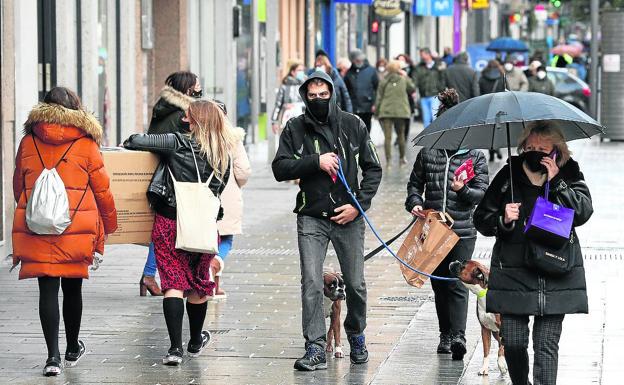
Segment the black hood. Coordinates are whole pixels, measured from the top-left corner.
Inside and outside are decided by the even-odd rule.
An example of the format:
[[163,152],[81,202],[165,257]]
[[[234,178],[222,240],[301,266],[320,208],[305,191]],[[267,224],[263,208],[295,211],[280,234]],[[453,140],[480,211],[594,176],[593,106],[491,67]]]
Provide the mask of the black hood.
[[310,118],[316,122],[318,121],[309,111],[307,107],[308,106],[307,91],[308,84],[315,79],[320,79],[327,83],[331,94],[329,106],[329,119],[336,115],[336,111],[338,108],[336,102],[336,98],[334,90],[334,85],[332,80],[330,76],[326,73],[322,71],[314,71],[308,78],[299,88],[299,93],[303,102],[306,107],[305,115]]
[[185,112],[181,108],[172,104],[163,98],[159,98],[153,108],[153,115],[152,119],[156,119],[158,121],[162,120],[168,117],[172,113],[178,111]]
[[501,78],[501,74],[499,70],[495,68],[485,68],[482,72],[482,76],[487,79],[490,80],[496,80]]

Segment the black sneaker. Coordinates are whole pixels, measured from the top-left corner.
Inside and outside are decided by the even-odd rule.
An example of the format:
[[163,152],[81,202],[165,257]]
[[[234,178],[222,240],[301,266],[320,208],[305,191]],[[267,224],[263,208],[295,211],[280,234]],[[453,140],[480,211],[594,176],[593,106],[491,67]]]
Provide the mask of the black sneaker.
[[181,348],[171,348],[163,359],[163,363],[164,365],[173,366],[177,366],[181,364],[182,363],[183,351]]
[[314,344],[309,344],[306,349],[305,355],[301,358],[296,360],[294,367],[295,369],[303,371],[313,371],[319,369],[327,369],[326,355],[324,350],[321,346]]
[[362,364],[368,362],[368,353],[365,342],[365,335],[353,336],[348,336],[348,340],[350,345],[350,361],[354,364]]
[[440,340],[439,344],[437,348],[437,353],[440,354],[450,354],[451,352],[451,338],[450,333],[440,333]]
[[66,351],[65,356],[65,364],[67,367],[71,367],[75,366],[78,362],[84,355],[86,351],[85,343],[81,340],[78,341],[79,347],[79,348],[78,352],[70,352]]
[[201,331],[202,340],[201,344],[196,345],[192,344],[189,340],[189,342],[187,346],[187,350],[188,356],[193,357],[197,357],[201,354],[203,350],[208,344],[211,338],[211,335],[209,331],[205,330]]
[[457,333],[453,335],[450,350],[451,348],[452,356],[452,360],[463,360],[464,356],[467,352],[466,345],[466,341],[463,333]]
[[62,365],[60,357],[51,357],[47,359],[46,364],[43,370],[43,375],[46,376],[58,376],[62,371]]

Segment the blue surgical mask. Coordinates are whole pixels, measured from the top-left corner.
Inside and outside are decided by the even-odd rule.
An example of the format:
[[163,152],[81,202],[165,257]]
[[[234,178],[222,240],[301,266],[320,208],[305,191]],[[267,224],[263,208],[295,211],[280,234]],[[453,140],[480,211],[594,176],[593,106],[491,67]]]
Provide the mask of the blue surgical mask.
[[304,71],[300,70],[302,71],[296,71],[295,78],[301,81],[304,81],[305,79],[305,75]]

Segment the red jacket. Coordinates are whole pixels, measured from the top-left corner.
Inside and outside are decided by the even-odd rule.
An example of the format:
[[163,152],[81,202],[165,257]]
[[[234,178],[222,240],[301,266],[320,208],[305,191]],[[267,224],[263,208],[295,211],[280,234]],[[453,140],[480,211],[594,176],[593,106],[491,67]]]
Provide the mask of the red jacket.
[[[101,140],[103,133],[102,127],[94,116],[82,110],[71,110],[55,104],[41,103],[32,110],[25,125],[25,133],[18,150],[13,181],[14,196],[17,203],[12,231],[14,264],[21,262],[20,279],[45,276],[75,278],[88,278],[88,267],[92,262],[95,251],[103,255],[104,247],[104,234],[109,234],[117,230],[117,216],[112,194],[109,189],[109,178],[104,167],[98,144]],[[56,169],[63,181],[68,195],[70,214],[73,218],[71,225],[60,235],[40,235],[32,233],[26,225],[26,205],[34,184],[44,167],[41,162],[34,144],[35,140],[45,166],[52,169],[73,141],[76,141]],[[74,211],[84,193],[84,197],[74,217]]]

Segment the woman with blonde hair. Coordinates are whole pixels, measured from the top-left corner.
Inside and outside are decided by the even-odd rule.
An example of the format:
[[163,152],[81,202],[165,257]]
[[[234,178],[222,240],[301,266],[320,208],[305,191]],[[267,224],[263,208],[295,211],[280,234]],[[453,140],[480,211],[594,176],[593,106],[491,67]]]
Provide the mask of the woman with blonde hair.
[[[513,187],[509,181],[510,170],[507,164],[496,175],[474,213],[474,225],[482,235],[497,237],[493,248],[487,296],[487,311],[501,314],[502,322],[501,334],[510,376],[513,384],[527,384],[529,372],[528,344],[529,334],[529,316],[533,316],[533,347],[534,353],[533,384],[556,384],[558,365],[558,345],[565,314],[588,313],[585,274],[580,244],[575,229],[588,221],[593,212],[591,197],[578,163],[572,159],[561,130],[549,122],[542,122],[532,126],[528,126],[519,139],[518,155],[511,158],[513,181]],[[547,181],[549,185],[548,200],[561,206],[574,210],[574,217],[568,246],[563,251],[571,262],[570,271],[561,275],[552,275],[531,265],[532,248],[524,230],[524,225],[532,211],[538,197],[544,195]],[[510,200],[512,186],[515,201]]]
[[[198,357],[210,340],[210,333],[202,328],[206,313],[208,296],[213,293],[215,283],[210,271],[210,265],[214,255],[189,252],[175,248],[176,234],[176,203],[173,182],[168,172],[163,172],[161,178],[153,178],[147,192],[153,196],[152,203],[156,212],[152,234],[158,270],[161,280],[161,286],[164,293],[163,311],[171,343],[169,350],[163,360],[164,365],[179,365],[182,361],[182,323],[184,311],[183,297],[187,297],[186,308],[189,320],[190,340],[187,346],[188,357]],[[198,171],[202,182],[209,181],[209,187],[215,195],[219,196],[227,184],[230,172],[230,154],[239,142],[222,110],[216,103],[209,101],[197,101],[190,104],[184,119],[189,122],[189,133],[180,132],[154,135],[146,134],[134,134],[123,143],[128,149],[149,151],[158,154],[177,182],[197,182]]]

